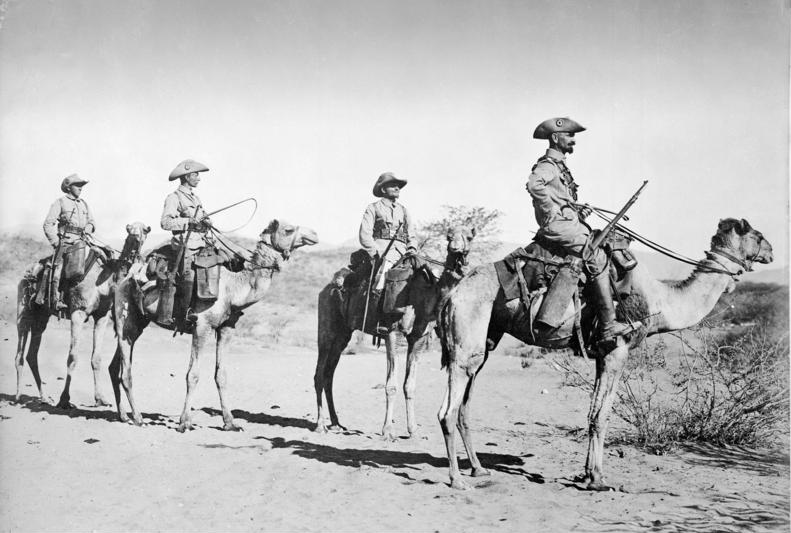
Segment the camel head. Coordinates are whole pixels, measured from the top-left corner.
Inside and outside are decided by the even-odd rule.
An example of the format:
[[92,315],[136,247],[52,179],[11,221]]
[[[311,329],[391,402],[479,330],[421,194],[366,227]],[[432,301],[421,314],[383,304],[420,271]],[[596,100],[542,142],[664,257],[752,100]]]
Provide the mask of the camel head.
[[469,253],[472,241],[475,236],[476,232],[475,228],[469,228],[462,225],[458,225],[448,229],[446,236],[448,244],[447,251],[446,266],[452,270],[459,270],[467,264],[467,257]]
[[741,266],[744,271],[752,271],[752,263],[770,264],[773,260],[772,246],[759,231],[753,229],[745,219],[726,218],[719,221],[717,233],[712,237],[710,253],[724,257]]
[[318,238],[315,231],[306,227],[292,225],[287,222],[274,219],[260,235],[261,242],[268,244],[282,255],[284,259],[288,258],[292,251],[303,246],[308,246],[318,244]]
[[147,237],[151,230],[151,227],[141,222],[133,222],[126,226],[127,235],[121,255],[120,260],[131,262],[135,260],[139,255],[141,249]]

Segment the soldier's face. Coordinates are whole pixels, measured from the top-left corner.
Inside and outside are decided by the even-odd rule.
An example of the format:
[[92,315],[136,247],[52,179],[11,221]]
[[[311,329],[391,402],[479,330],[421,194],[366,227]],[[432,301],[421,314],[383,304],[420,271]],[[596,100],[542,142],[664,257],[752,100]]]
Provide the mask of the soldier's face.
[[189,174],[185,176],[185,182],[191,187],[195,187],[199,184],[200,180],[200,174],[196,172]]
[[559,133],[554,133],[557,149],[563,153],[573,153],[574,148],[575,144],[574,133],[569,133],[561,132]]
[[70,185],[69,188],[70,193],[76,198],[80,196],[83,186],[84,185],[78,185],[74,184],[76,185]]
[[385,197],[392,200],[397,199],[400,195],[400,186],[393,184],[395,185],[389,185],[381,189]]

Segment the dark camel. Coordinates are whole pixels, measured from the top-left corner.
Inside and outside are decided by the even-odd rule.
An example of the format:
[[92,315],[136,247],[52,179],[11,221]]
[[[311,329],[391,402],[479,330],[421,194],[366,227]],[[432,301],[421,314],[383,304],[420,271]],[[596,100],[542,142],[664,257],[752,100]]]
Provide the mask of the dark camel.
[[[455,227],[447,233],[447,255],[443,271],[438,281],[418,273],[412,277],[405,289],[408,294],[407,312],[398,317],[384,317],[388,331],[385,339],[387,356],[386,401],[386,413],[382,433],[385,439],[395,439],[393,414],[396,391],[397,372],[395,364],[397,331],[403,331],[407,340],[407,359],[403,389],[406,402],[407,426],[410,437],[416,435],[417,429],[414,410],[414,399],[416,387],[416,367],[419,341],[424,338],[436,320],[438,304],[444,296],[460,279],[475,231],[464,227]],[[330,429],[344,429],[339,422],[333,400],[333,377],[342,352],[348,343],[354,331],[361,328],[363,311],[345,313],[332,292],[343,285],[344,278],[351,272],[343,268],[320,293],[318,303],[318,356],[314,380],[317,402],[317,432],[326,432],[328,428],[323,414],[322,399],[325,394],[330,418]],[[364,306],[364,298],[359,299]]]
[[[215,379],[220,401],[225,430],[239,430],[225,401],[226,375],[224,354],[234,328],[244,309],[261,300],[269,289],[275,273],[285,268],[287,259],[292,251],[303,246],[316,244],[318,240],[316,233],[311,229],[273,220],[261,234],[253,255],[246,261],[244,270],[234,273],[222,266],[220,274],[218,297],[212,306],[198,313],[192,336],[191,358],[186,376],[187,391],[178,431],[182,432],[193,428],[190,418],[191,400],[199,379],[199,363],[210,339],[216,339]],[[119,418],[126,423],[129,419],[121,404],[121,385],[124,389],[131,410],[133,423],[140,426],[143,422],[134,400],[132,384],[132,356],[135,343],[149,322],[155,321],[158,299],[145,297],[141,293],[141,285],[147,281],[134,275],[126,278],[118,287],[114,305],[116,334],[118,338],[118,346],[111,364],[114,392]]]
[[[119,280],[123,278],[132,264],[140,258],[139,252],[150,230],[149,226],[139,222],[126,225],[127,235],[121,256],[117,258],[106,257],[103,251],[97,252],[97,260],[91,264],[82,280],[67,290],[68,314],[71,321],[71,339],[67,362],[67,375],[64,388],[57,406],[65,409],[72,408],[69,391],[73,373],[78,363],[77,349],[85,329],[83,325],[91,316],[94,320],[92,353],[91,358],[94,380],[94,401],[96,406],[109,406],[100,390],[99,377],[101,366],[100,348],[110,315],[114,290]],[[16,400],[19,401],[24,362],[26,358],[34,377],[40,400],[47,403],[53,402],[44,395],[38,365],[38,353],[43,333],[52,314],[48,306],[35,304],[35,277],[27,276],[18,284],[17,315],[18,343],[16,356],[17,382]],[[30,339],[27,356],[23,356],[29,335]],[[29,272],[41,269],[34,267]]]
[[[706,257],[686,281],[669,283],[656,280],[640,265],[626,274],[623,285],[631,284],[631,293],[618,308],[619,319],[634,318],[642,322],[642,326],[627,342],[621,337],[594,355],[596,359],[596,373],[593,396],[588,417],[589,443],[583,479],[591,489],[607,489],[603,482],[603,452],[609,414],[629,350],[647,336],[687,328],[699,322],[711,311],[722,293],[733,289],[735,277],[751,269],[753,262],[768,264],[773,260],[771,245],[744,220],[726,219],[721,220]],[[522,310],[518,299],[505,301],[492,263],[475,268],[449,295],[440,315],[439,328],[443,351],[442,362],[449,375],[449,385],[438,415],[444,436],[450,465],[451,487],[461,489],[469,487],[461,478],[457,462],[455,434],[458,428],[471,463],[473,477],[488,475],[476,455],[469,426],[471,402],[475,380],[491,351],[506,332],[528,344],[545,345],[540,335],[534,340],[525,320],[514,320]],[[553,336],[571,338],[572,319],[560,328],[567,328],[566,335],[553,331]],[[588,338],[590,323],[583,320],[583,335]],[[574,309],[571,304],[566,316],[573,319]],[[530,307],[534,315],[540,302]]]

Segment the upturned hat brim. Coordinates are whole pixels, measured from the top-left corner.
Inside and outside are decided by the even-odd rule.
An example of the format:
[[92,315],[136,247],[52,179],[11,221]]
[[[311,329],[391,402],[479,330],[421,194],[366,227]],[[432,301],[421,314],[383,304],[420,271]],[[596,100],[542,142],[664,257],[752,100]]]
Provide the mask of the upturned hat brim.
[[399,188],[404,188],[407,184],[407,180],[398,178],[393,175],[394,174],[388,172],[380,175],[375,184],[373,188],[373,195],[376,197],[384,197],[384,194],[382,192],[382,188],[388,185],[393,183],[398,184]]
[[209,170],[209,168],[199,162],[189,159],[183,161],[177,165],[169,175],[169,181],[173,181],[185,175],[197,172],[204,172]]
[[546,120],[537,126],[533,134],[533,138],[538,139],[549,139],[553,133],[578,133],[586,130],[586,128],[577,122],[567,117],[559,117]]

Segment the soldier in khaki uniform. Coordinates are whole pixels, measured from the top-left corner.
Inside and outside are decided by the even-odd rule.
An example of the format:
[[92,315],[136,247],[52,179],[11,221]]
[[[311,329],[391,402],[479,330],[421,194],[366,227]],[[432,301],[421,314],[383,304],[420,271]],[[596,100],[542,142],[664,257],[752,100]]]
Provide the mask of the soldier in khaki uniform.
[[[203,247],[212,242],[211,237],[207,234],[210,224],[200,199],[194,191],[201,180],[200,173],[208,171],[208,167],[196,161],[188,159],[179,163],[169,176],[169,181],[180,180],[180,184],[177,189],[166,197],[160,223],[162,229],[171,231],[173,235],[171,242],[172,258],[168,269],[174,272],[180,268],[179,286],[183,289],[179,302],[174,302],[177,286],[170,280],[164,280],[160,287],[157,321],[165,325],[171,325],[184,319],[190,304],[192,294],[190,289],[194,280],[192,265],[193,256]],[[182,247],[184,248],[182,264],[174,264]]]
[[[65,247],[76,243],[95,231],[95,225],[93,217],[87,204],[80,196],[83,186],[89,182],[81,178],[75,173],[62,180],[61,189],[66,195],[57,199],[51,206],[43,224],[43,229],[46,237],[55,250],[53,257],[53,269],[51,289],[50,295],[57,295],[56,310],[61,310],[67,307],[63,301],[59,289],[63,254]],[[39,287],[36,302],[41,305],[45,303],[47,288],[47,284],[45,278]]]
[[612,293],[607,268],[607,257],[602,249],[591,250],[586,245],[590,242],[591,228],[583,221],[590,213],[589,208],[577,205],[577,186],[566,164],[566,155],[574,152],[575,134],[586,130],[577,122],[566,117],[549,119],[539,124],[532,137],[549,140],[549,148],[533,168],[526,187],[532,198],[536,220],[540,228],[535,240],[550,247],[558,247],[575,256],[583,258],[590,275],[589,284],[596,296],[601,339],[609,339],[626,333],[632,328],[615,320],[615,312]]
[[[380,291],[384,286],[384,275],[403,255],[416,252],[416,242],[413,225],[407,209],[397,201],[400,195],[400,190],[406,186],[407,180],[397,178],[391,173],[387,172],[379,176],[373,188],[373,195],[382,199],[368,205],[364,213],[359,232],[359,242],[371,258],[380,257],[381,263],[373,288]],[[385,257],[381,257],[394,237],[393,243]]]

